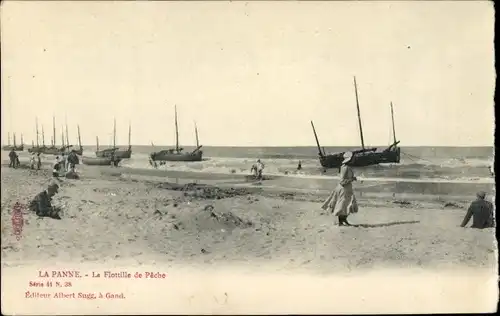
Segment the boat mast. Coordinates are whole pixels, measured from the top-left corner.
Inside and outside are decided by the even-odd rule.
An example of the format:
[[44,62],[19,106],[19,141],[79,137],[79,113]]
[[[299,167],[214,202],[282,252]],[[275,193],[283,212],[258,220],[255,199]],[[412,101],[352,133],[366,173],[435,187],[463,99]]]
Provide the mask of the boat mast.
[[78,133],[78,139],[79,147],[82,148],[81,138],[80,133],[80,129],[79,125],[77,125]]
[[196,142],[196,146],[199,147],[199,143],[198,132],[196,122],[194,123],[195,125],[195,130]]
[[128,149],[130,152],[131,148],[131,122],[129,122],[129,130],[128,145],[129,145],[128,148],[130,149]]
[[53,116],[53,144],[54,148],[56,144],[55,142],[56,136],[55,118],[55,116]]
[[115,149],[116,145],[116,117],[114,120],[113,138],[113,150]]
[[66,127],[66,131],[65,129],[66,133],[66,145],[69,146],[69,137],[68,128],[67,121],[67,117],[66,117],[65,121]]
[[97,135],[96,138],[96,150],[99,151],[99,140]]
[[36,117],[36,139],[37,149],[39,146],[39,136],[38,125],[38,121]]
[[179,143],[178,126],[177,113],[176,104],[175,107],[175,121],[176,137],[176,152],[179,152]]
[[398,142],[397,141],[395,129],[395,123],[394,119],[393,104],[391,100],[391,111],[392,125],[393,133],[394,143]]
[[311,126],[312,124],[313,131],[316,141],[319,153],[320,156],[324,156],[324,151],[323,153],[318,139],[318,137],[312,120],[311,122]]
[[16,135],[17,134],[13,133],[13,146],[16,147]]
[[64,151],[65,145],[64,130],[63,125],[61,128],[61,132],[62,146],[63,147],[61,147]]
[[44,128],[42,124],[42,146],[45,147],[44,136]]
[[8,132],[8,146],[10,146],[11,145],[10,140],[10,132]]
[[22,146],[24,142],[23,138],[23,134],[21,134],[21,146]]
[[362,149],[364,150],[365,149],[363,133],[361,119],[359,105],[358,95],[357,88],[356,78],[354,75],[354,85],[355,89],[356,101],[358,117],[359,126]]

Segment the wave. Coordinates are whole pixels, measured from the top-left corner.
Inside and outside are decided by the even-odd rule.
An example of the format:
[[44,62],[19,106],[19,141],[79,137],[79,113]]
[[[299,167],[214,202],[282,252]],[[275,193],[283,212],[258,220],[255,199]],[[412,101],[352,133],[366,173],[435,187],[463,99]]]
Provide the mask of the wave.
[[[446,162],[440,161],[432,164],[428,163],[402,162],[401,164],[379,165],[355,169],[356,174],[361,178],[414,179],[445,181],[490,181],[485,179],[492,179],[488,167],[487,161],[476,161],[470,164],[466,164],[450,159]],[[167,162],[158,169],[185,172],[197,172],[217,174],[249,175],[251,171],[251,166],[257,161],[253,158],[206,157],[208,159],[200,162]],[[265,166],[265,174],[272,176],[305,177],[310,178],[335,178],[338,174],[338,169],[330,169],[324,170],[316,159],[307,159],[301,160],[302,170],[297,170],[298,160],[292,159],[275,158],[273,159],[263,159]],[[147,156],[143,154],[135,154],[131,159],[123,161],[121,165],[127,168],[141,168],[152,169]]]

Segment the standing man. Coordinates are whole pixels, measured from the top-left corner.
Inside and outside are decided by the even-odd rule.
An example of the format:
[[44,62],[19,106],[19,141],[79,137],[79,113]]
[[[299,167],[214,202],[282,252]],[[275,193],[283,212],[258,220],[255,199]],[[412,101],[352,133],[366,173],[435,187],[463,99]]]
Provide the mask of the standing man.
[[471,203],[463,221],[460,227],[465,227],[468,223],[472,216],[473,222],[471,228],[475,228],[482,229],[487,228],[494,227],[494,223],[493,204],[490,202],[485,200],[486,195],[487,194],[483,191],[476,193],[476,200]]
[[253,172],[254,176],[257,180],[262,180],[263,176],[263,170],[265,166],[264,165],[261,161],[262,160],[258,159],[256,164],[253,165],[251,169],[251,172]]
[[14,150],[15,149],[11,149],[11,151],[9,153],[9,158],[10,160],[9,167],[14,168],[16,168],[17,163],[17,159],[18,155],[17,154]]

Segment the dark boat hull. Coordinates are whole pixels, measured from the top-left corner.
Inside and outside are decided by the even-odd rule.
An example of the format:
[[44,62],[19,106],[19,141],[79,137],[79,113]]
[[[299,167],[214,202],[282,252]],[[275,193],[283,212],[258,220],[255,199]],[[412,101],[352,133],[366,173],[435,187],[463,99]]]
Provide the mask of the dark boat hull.
[[131,150],[119,150],[115,152],[115,156],[122,159],[130,159],[131,157]]
[[[82,157],[82,163],[86,165],[101,166],[108,166],[112,165],[112,159],[109,157]],[[120,160],[120,158],[118,161],[119,164]]]
[[[349,165],[355,167],[364,167],[372,165],[377,165],[383,163],[400,163],[400,149],[401,148],[397,147],[392,149],[376,152],[378,151],[362,151],[364,150],[353,151],[353,158]],[[340,168],[344,159],[343,156],[343,152],[324,156],[320,156],[320,163],[323,168]]]
[[199,150],[195,152],[185,153],[171,153],[170,151],[164,150],[166,151],[155,152],[157,153],[152,153],[150,157],[154,161],[176,161],[193,162],[202,161],[203,152]]
[[46,148],[44,147],[31,147],[33,148],[28,148],[28,152],[31,153],[43,153]]
[[20,145],[22,146],[4,146],[1,148],[5,151],[12,151],[10,150],[19,151],[24,151],[24,145]]
[[54,147],[51,147],[43,149],[42,153],[44,154],[51,155],[60,155],[64,152],[59,148]]
[[114,153],[115,157],[123,159],[130,159],[132,151],[130,150],[122,150],[104,149],[106,150],[95,151],[96,157],[104,158],[105,157],[111,157],[114,151]]

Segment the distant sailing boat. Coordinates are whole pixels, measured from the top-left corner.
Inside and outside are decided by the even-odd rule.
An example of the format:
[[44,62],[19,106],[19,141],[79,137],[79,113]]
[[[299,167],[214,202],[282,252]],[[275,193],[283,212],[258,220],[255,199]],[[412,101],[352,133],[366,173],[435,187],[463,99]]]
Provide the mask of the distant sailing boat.
[[[56,133],[55,120],[55,116],[53,116],[53,135],[52,139],[53,141],[51,147],[46,147],[43,149],[43,153],[46,154],[55,155],[59,155],[62,153],[62,149],[65,146],[62,144],[63,147],[61,148],[57,147],[56,144]],[[43,125],[42,127],[42,135],[43,133]],[[64,137],[63,138],[63,143],[64,143]]]
[[3,150],[8,151],[12,150],[12,147],[10,141],[10,132],[8,132],[8,134],[7,145],[4,145],[2,148]]
[[[116,119],[114,119],[113,139],[113,145],[112,147],[101,150],[98,148],[97,149],[95,153],[96,155],[96,157],[111,157],[113,153],[115,153],[118,149],[115,144],[116,142]],[[97,147],[99,147],[98,143],[97,146]]]
[[79,125],[77,125],[78,137],[78,142],[79,148],[75,150],[74,150],[76,154],[81,155],[83,154],[83,149],[81,141],[80,129]]
[[125,150],[117,150],[115,153],[115,157],[121,158],[123,159],[127,159],[131,158],[132,151],[131,140],[131,124],[129,121],[128,145],[128,148]]
[[[397,145],[401,142],[396,140],[395,127],[394,121],[393,106],[391,101],[391,112],[393,132],[394,142],[382,151],[377,151],[377,148],[372,147],[368,148],[365,147],[359,107],[356,79],[354,76],[354,83],[358,116],[358,121],[360,133],[361,144],[362,148],[357,150],[352,151],[353,155],[353,158],[351,162],[351,166],[360,167],[375,165],[382,163],[400,163],[400,149]],[[327,155],[320,145],[313,122],[311,120],[311,123],[318,148],[320,164],[325,168],[339,168],[342,164],[344,152],[341,152]]]
[[200,149],[203,145],[199,145],[198,134],[197,128],[195,123],[196,147],[192,152],[181,152],[184,150],[179,145],[178,121],[177,116],[177,109],[175,105],[175,120],[176,142],[176,147],[172,149],[160,150],[162,151],[151,153],[150,157],[152,161],[178,161],[193,162],[202,160],[203,153]]
[[118,149],[116,146],[116,121],[115,119],[113,134],[113,143],[112,147],[102,150],[99,149],[99,140],[96,136],[96,151],[95,153],[97,157],[82,157],[82,163],[86,165],[92,165],[99,166],[110,165],[114,162],[116,166],[122,159],[118,157],[113,157],[113,153]]
[[131,157],[132,150],[131,147],[131,124],[129,124],[129,141],[128,148],[125,150],[121,150],[117,147],[116,146],[116,118],[114,121],[113,144],[114,143],[113,147],[101,150],[97,149],[96,154],[97,157],[111,157],[113,153],[116,158],[125,159],[127,159]]
[[10,144],[10,133],[8,133],[8,144],[2,147],[3,150],[8,151],[12,150],[17,151],[22,151],[24,150],[23,137],[21,133],[21,145],[19,146],[17,146],[16,141],[16,135],[17,134],[13,133],[13,145]]
[[[33,153],[42,153],[44,149],[45,146],[40,146],[39,141],[39,135],[38,124],[38,120],[37,118],[35,119],[36,123],[36,148],[34,145],[34,141],[32,144],[32,148],[30,148],[29,147],[28,152]],[[43,137],[43,125],[42,127],[42,139]],[[44,139],[43,142],[44,144]]]

